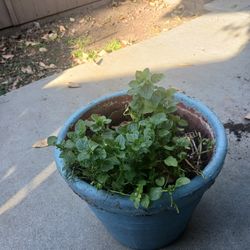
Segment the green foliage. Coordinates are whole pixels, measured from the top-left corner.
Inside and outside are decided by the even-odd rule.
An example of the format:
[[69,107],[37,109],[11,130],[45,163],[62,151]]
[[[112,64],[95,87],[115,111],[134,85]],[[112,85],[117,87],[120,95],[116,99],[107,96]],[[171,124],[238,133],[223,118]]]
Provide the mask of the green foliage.
[[129,195],[136,208],[140,206],[148,208],[152,202],[160,199],[164,192],[169,193],[173,206],[177,208],[172,198],[172,194],[175,189],[190,182],[185,169],[186,161],[191,145],[190,140],[183,131],[183,127],[188,126],[187,122],[178,116],[175,112],[177,109],[173,95],[176,91],[172,89],[165,89],[155,84],[162,79],[163,74],[151,74],[148,68],[144,70],[136,72],[135,79],[129,83],[130,88],[127,93],[133,97],[124,113],[128,121],[115,127],[110,126],[112,121],[104,116],[94,114],[87,120],[79,120],[68,133],[66,138],[60,144],[56,144],[56,138],[52,137],[48,138],[48,144],[57,146],[61,151],[61,156],[65,162],[65,169],[68,178],[78,178],[86,181],[97,188],[124,195]]
[[70,39],[67,41],[69,46],[71,46],[78,49],[82,49],[82,50],[86,48],[86,46],[88,46],[91,42],[92,38],[91,40],[91,37],[87,36],[81,36],[79,37]]
[[177,167],[178,166],[178,162],[177,159],[171,156],[168,156],[164,161],[164,163],[168,166],[173,167]]
[[107,43],[104,49],[105,51],[109,53],[120,49],[122,46],[121,42],[119,40],[115,39]]
[[68,45],[72,47],[73,49],[71,53],[71,54],[73,58],[78,59],[83,62],[88,61],[95,61],[98,57],[98,51],[94,50],[87,49],[87,47],[91,44],[92,40],[91,37],[87,36],[82,36],[80,37],[68,40]]
[[94,50],[89,50],[86,52],[88,56],[87,55],[87,60],[90,61],[96,61],[99,55],[98,56],[98,51]]
[[[77,59],[78,62],[85,62],[89,61],[92,62],[96,62],[100,56],[100,52],[99,50],[89,49],[90,45],[92,41],[91,37],[87,36],[81,36],[81,37],[70,39],[67,41],[68,45],[72,48],[71,54],[74,59]],[[110,53],[119,49],[123,47],[120,41],[116,39],[109,41],[104,47],[104,50],[109,53]]]
[[55,136],[50,136],[49,138],[48,136],[47,142],[49,146],[55,146],[56,144],[57,137]]

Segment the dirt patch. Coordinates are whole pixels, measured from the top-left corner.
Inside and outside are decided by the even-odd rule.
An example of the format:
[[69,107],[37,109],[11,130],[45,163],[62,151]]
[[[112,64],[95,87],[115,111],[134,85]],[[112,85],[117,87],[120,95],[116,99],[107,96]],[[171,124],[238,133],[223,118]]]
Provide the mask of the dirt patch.
[[241,141],[242,135],[242,133],[250,133],[250,123],[242,124],[244,123],[235,123],[231,121],[229,122],[224,124],[224,127],[229,130],[229,132],[234,134],[236,136],[237,140],[237,141]]
[[36,21],[30,29],[20,28],[20,32],[7,37],[3,35],[0,39],[0,95],[47,76],[61,71],[73,66],[90,61],[94,62],[98,64],[102,63],[102,57],[105,53],[109,53],[121,48],[125,47],[153,36],[160,32],[169,30],[187,21],[204,13],[203,5],[209,0],[157,0],[153,1],[143,0],[133,1],[113,1],[110,5],[94,10],[89,10],[87,14],[83,14],[79,13],[65,17],[43,25]]

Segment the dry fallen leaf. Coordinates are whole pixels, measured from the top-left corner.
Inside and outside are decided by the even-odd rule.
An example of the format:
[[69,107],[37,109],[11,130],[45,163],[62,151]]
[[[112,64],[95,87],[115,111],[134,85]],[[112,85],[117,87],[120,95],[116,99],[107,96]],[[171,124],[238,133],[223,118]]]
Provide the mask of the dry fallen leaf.
[[111,4],[112,7],[117,7],[118,6],[118,2],[117,2],[114,0],[113,0]]
[[15,90],[17,87],[17,85],[21,79],[19,76],[18,76],[14,82],[12,84],[11,90]]
[[54,64],[46,65],[45,63],[41,62],[39,62],[39,66],[46,69],[54,69],[58,67]]
[[57,39],[58,35],[57,37],[57,33],[50,33],[48,36],[51,41],[52,39],[52,41]]
[[38,75],[38,77],[42,77],[46,74],[44,72],[40,72],[36,75]]
[[33,71],[31,67],[29,66],[25,67],[22,67],[21,70],[23,73],[32,74],[33,74]]
[[39,66],[45,68],[47,67],[43,62],[39,62]]
[[121,43],[126,46],[131,44],[128,42],[130,41],[125,40],[121,40]]
[[2,49],[0,46],[0,51],[3,52],[7,49],[6,47],[2,47]]
[[75,19],[71,17],[70,20],[70,22],[75,22]]
[[68,88],[80,88],[80,84],[78,83],[72,82],[68,82],[67,85]]
[[35,46],[41,44],[38,42],[26,41],[25,44],[27,47],[30,46]]
[[41,39],[46,40],[48,40],[48,36],[50,35],[46,34],[42,36]]
[[85,59],[73,58],[74,63],[78,64],[82,64],[87,62],[87,59]]
[[85,22],[85,19],[83,18],[78,22],[81,24]]
[[41,148],[48,147],[47,138],[39,140],[32,145],[33,148]]
[[59,28],[60,32],[65,32],[66,30],[64,26],[62,25],[60,25]]
[[249,113],[244,117],[246,120],[250,120],[250,113]]
[[40,50],[38,51],[43,52],[47,52],[48,50],[46,48],[42,47],[38,49]]
[[6,54],[1,56],[3,57],[3,58],[7,60],[10,59],[11,59],[15,56],[11,54]]
[[58,67],[54,64],[51,64],[47,67],[53,69],[57,68]]

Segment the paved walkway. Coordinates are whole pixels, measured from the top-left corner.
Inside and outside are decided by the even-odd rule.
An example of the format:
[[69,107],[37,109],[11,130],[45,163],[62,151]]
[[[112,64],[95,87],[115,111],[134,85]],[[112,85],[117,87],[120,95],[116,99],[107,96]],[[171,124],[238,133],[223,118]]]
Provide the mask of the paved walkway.
[[[165,86],[174,86],[201,100],[214,110],[225,124],[229,119],[236,123],[244,123],[243,117],[250,109],[250,0],[218,0],[206,5],[211,12],[158,36],[106,56],[100,66],[91,63],[75,67],[60,74],[39,81],[0,97],[0,250],[21,249],[27,250],[46,249],[121,250],[126,248],[114,241],[84,203],[68,188],[55,169],[51,148],[33,149],[32,144],[40,139],[57,132],[67,117],[77,109],[95,98],[108,93],[124,89],[136,70],[148,67],[153,70],[166,74]],[[244,133],[238,142],[234,134],[229,134],[229,153],[224,167],[214,186],[206,193],[195,212],[187,230],[179,240],[168,249],[250,249],[250,166],[249,161],[250,139]],[[73,89],[66,87],[68,82],[78,82],[82,87]]]

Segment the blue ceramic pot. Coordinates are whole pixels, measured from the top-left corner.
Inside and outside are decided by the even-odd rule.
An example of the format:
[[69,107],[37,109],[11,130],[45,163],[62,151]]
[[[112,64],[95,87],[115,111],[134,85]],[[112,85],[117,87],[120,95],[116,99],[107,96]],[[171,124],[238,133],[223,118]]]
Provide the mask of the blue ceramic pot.
[[[116,239],[121,243],[131,248],[138,249],[156,249],[167,245],[179,237],[186,227],[195,208],[201,199],[205,191],[213,184],[223,165],[227,150],[227,141],[224,129],[217,117],[204,105],[200,102],[192,99],[178,92],[175,96],[176,100],[181,103],[179,106],[179,113],[192,124],[192,129],[196,129],[202,131],[209,136],[215,138],[215,149],[212,157],[210,161],[203,171],[204,177],[198,176],[192,179],[190,183],[177,189],[173,195],[174,200],[178,206],[180,213],[178,214],[174,208],[171,208],[168,194],[164,194],[161,199],[153,203],[149,209],[140,208],[136,209],[131,201],[127,197],[111,194],[105,191],[99,190],[87,183],[80,180],[68,181],[63,170],[64,164],[63,160],[59,157],[60,153],[59,149],[55,149],[55,157],[57,168],[62,176],[75,193],[87,202],[92,210],[112,235]],[[119,109],[123,109],[129,98],[125,92],[119,92],[99,99],[82,108],[73,114],[66,122],[59,134],[58,139],[58,143],[64,139],[70,127],[75,124],[78,119],[82,118],[86,119],[93,113],[97,113],[107,115],[114,115]]]

